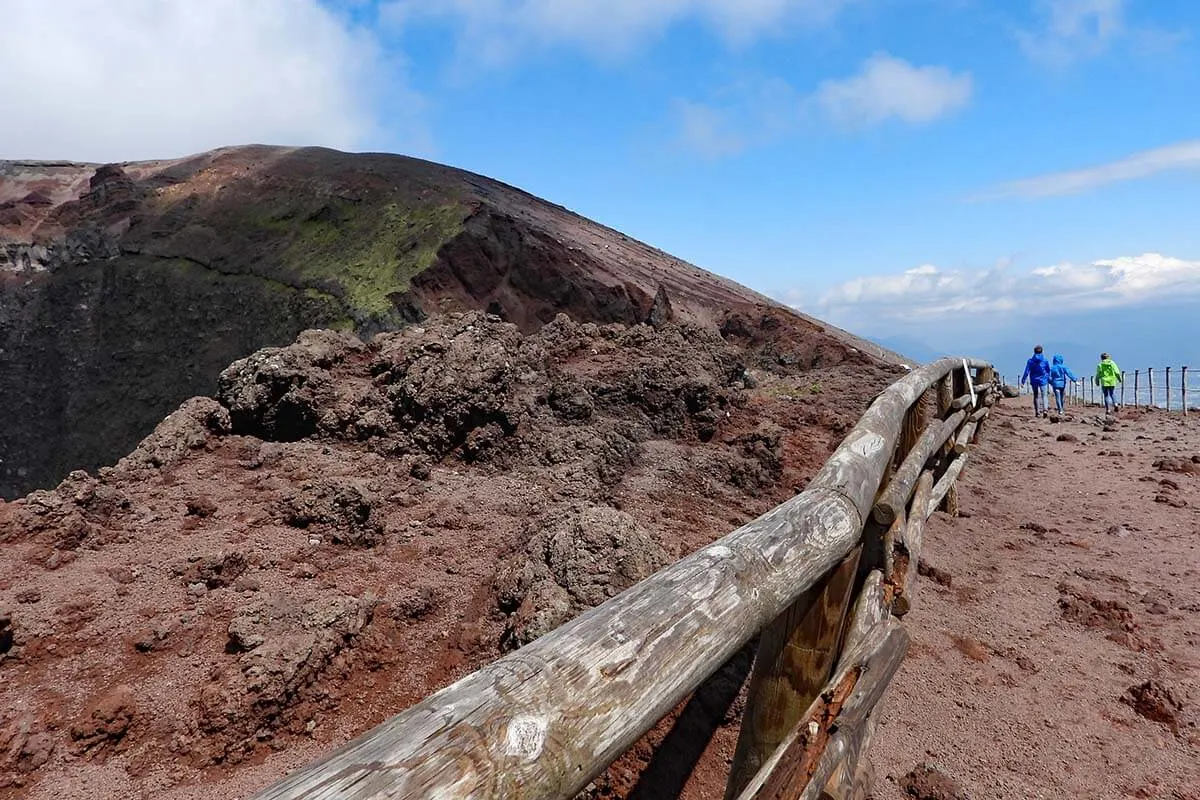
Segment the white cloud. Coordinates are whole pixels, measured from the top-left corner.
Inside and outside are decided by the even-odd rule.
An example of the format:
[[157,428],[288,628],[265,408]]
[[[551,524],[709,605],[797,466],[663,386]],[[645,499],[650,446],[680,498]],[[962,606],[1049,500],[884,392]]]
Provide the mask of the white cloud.
[[1016,197],[1033,198],[1075,194],[1109,184],[1140,179],[1164,172],[1200,168],[1200,139],[1195,139],[1137,153],[1118,160],[1082,169],[1053,173],[1005,183],[976,199],[996,199]]
[[1128,307],[1166,299],[1177,300],[1200,296],[1200,260],[1187,260],[1152,253],[1080,264],[1067,262],[1018,273],[1002,262],[989,269],[946,270],[927,264],[893,275],[857,278],[832,288],[820,299],[820,310],[833,317],[871,324],[971,317],[989,314],[1002,314],[1035,317],[1068,309],[1074,311]]
[[973,92],[973,79],[969,73],[955,73],[943,66],[918,66],[884,53],[878,53],[867,60],[857,75],[844,79],[826,81],[820,85],[813,97],[814,102],[831,118],[840,123],[852,125],[872,124],[895,118],[913,124],[926,123],[966,106]]
[[923,124],[962,108],[970,101],[974,81],[969,73],[954,73],[944,66],[918,66],[881,52],[866,60],[857,74],[846,79],[825,81],[812,94],[804,95],[779,78],[727,87],[709,102],[677,100],[674,108],[681,145],[710,158],[732,155],[753,146],[767,144],[792,134],[806,124],[828,122],[849,127],[860,127],[895,120],[909,124]]
[[707,103],[681,99],[675,101],[674,112],[679,130],[678,139],[683,147],[709,158],[716,158],[736,154],[748,148],[769,143],[785,136],[794,130],[800,122],[803,97],[783,80],[772,79],[756,82],[744,82],[728,87]]
[[1039,0],[1038,4],[1041,26],[1036,30],[1023,30],[1018,32],[1018,41],[1025,54],[1034,60],[1056,66],[1061,66],[1074,61],[1099,55],[1106,51],[1114,41],[1126,33],[1124,0]]
[[0,49],[0,105],[7,113],[0,139],[0,157],[123,160],[179,155],[223,145],[244,143],[319,144],[354,150],[376,139],[375,102],[384,97],[412,122],[397,132],[399,144],[420,147],[423,143],[419,118],[420,98],[405,86],[401,68],[385,56],[371,34],[357,28],[315,0],[55,0],[3,0],[4,45]]
[[1032,60],[1051,67],[1059,68],[1104,55],[1121,45],[1141,56],[1158,58],[1175,49],[1191,36],[1187,30],[1169,30],[1129,21],[1127,0],[1038,0],[1036,7],[1039,23],[1035,29],[1021,29],[1016,32],[1017,41],[1026,56]]
[[717,158],[735,154],[742,151],[748,144],[743,134],[733,129],[731,117],[719,109],[703,104],[681,99],[676,101],[675,110],[679,125],[679,140],[684,147],[708,158]]
[[400,25],[416,24],[429,19],[448,21],[457,27],[464,54],[492,65],[510,60],[533,48],[557,46],[582,47],[594,54],[612,56],[626,52],[679,23],[696,20],[730,43],[741,44],[789,25],[811,25],[825,22],[852,0],[437,0],[385,0],[381,7],[381,19]]

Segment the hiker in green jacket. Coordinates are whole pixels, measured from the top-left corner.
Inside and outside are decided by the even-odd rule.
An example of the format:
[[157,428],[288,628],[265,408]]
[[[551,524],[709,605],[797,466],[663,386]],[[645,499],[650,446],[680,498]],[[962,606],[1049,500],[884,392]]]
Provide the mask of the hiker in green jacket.
[[1102,389],[1105,409],[1108,414],[1110,410],[1116,411],[1118,407],[1115,396],[1115,387],[1122,382],[1121,373],[1119,367],[1111,358],[1108,353],[1102,353],[1100,363],[1096,366],[1095,381]]

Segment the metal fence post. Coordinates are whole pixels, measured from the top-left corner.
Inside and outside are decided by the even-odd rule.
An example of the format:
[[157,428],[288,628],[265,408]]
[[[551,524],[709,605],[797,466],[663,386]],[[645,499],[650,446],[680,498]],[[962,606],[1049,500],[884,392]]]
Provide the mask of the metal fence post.
[[1181,378],[1182,410],[1185,417],[1188,411],[1187,388],[1187,376],[1188,366],[1184,365],[1181,369]]
[[1168,413],[1171,409],[1171,400],[1170,396],[1171,392],[1170,376],[1171,372],[1171,367],[1165,367],[1165,406]]
[[1134,385],[1134,407],[1137,408],[1139,403],[1139,384],[1140,370],[1135,370]]
[[1153,368],[1148,368],[1147,371],[1148,385],[1149,399],[1147,405],[1149,407],[1154,407],[1154,391],[1153,372]]

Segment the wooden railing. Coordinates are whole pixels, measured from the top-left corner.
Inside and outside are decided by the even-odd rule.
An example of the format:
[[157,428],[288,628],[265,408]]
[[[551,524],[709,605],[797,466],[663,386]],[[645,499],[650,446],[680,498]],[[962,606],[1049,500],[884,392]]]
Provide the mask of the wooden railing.
[[998,393],[991,365],[979,360],[943,359],[913,371],[881,393],[807,487],[790,500],[539,639],[467,676],[258,794],[257,800],[401,798],[572,798],[755,636],[760,635],[740,736],[728,783],[726,798],[843,798],[863,795],[860,763],[874,727],[873,710],[905,656],[909,638],[901,620],[912,604],[925,522],[938,508],[957,513],[957,480]]

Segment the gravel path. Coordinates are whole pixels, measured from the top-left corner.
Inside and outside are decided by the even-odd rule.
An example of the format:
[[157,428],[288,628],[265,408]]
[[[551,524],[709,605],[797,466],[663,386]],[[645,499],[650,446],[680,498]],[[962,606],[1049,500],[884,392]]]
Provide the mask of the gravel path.
[[914,638],[910,654],[884,704],[870,755],[876,772],[875,798],[1162,798],[1184,800],[1200,799],[1200,591],[1200,456],[1200,417],[1126,411],[1107,429],[1091,410],[1055,425],[1011,404],[1000,410],[967,469],[959,519],[937,514],[926,535],[924,561],[937,572],[921,579],[915,609],[906,619]]

